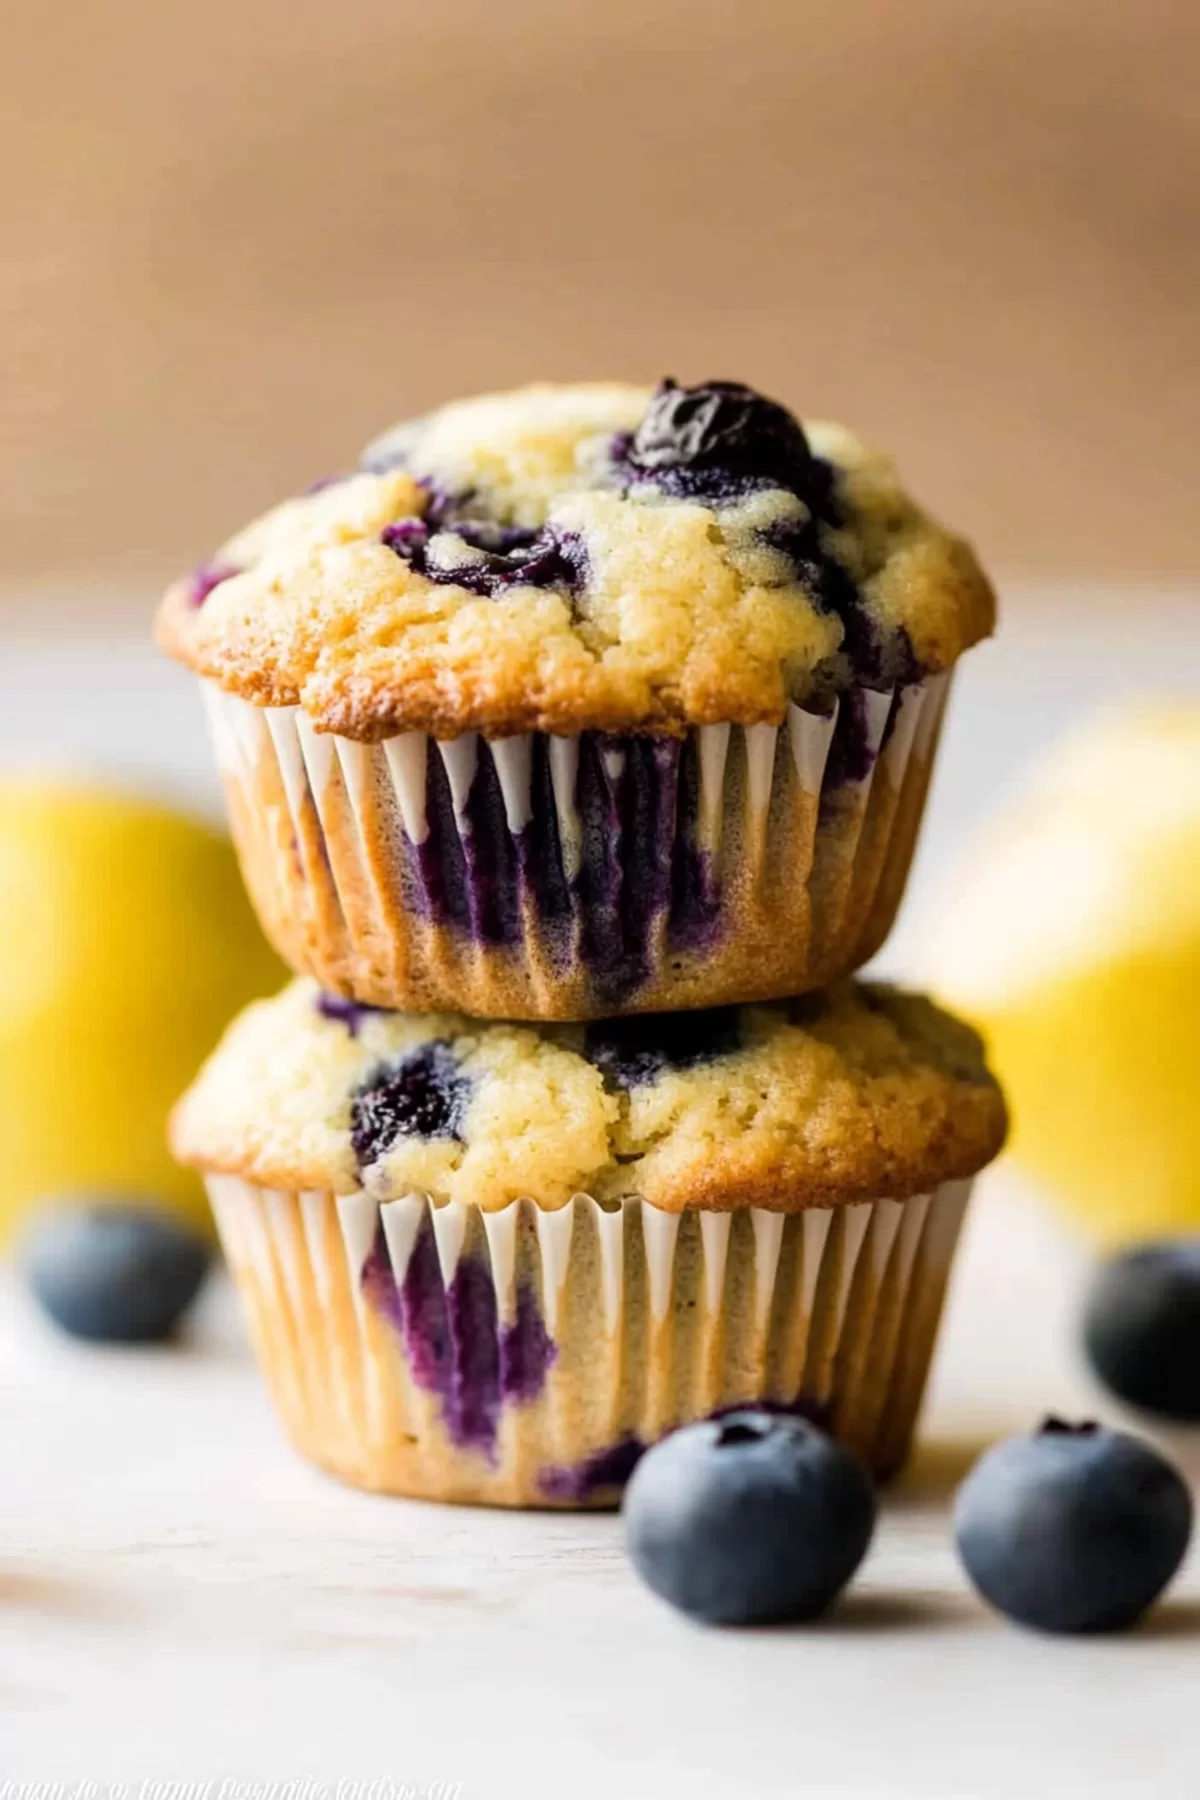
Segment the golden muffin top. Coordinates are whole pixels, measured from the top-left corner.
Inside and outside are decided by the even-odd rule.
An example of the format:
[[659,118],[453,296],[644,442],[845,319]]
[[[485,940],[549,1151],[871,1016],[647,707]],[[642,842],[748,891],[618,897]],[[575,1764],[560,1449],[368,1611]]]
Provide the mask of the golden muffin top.
[[619,384],[543,385],[453,403],[387,433],[364,452],[359,470],[278,507],[224,544],[211,562],[167,591],[157,621],[159,643],[191,668],[258,705],[301,705],[319,727],[365,741],[416,728],[446,738],[474,728],[494,737],[532,729],[567,734],[589,729],[677,733],[698,723],[780,723],[790,702],[819,706],[856,681],[883,688],[944,669],[994,626],[994,596],[969,546],[928,518],[903,491],[891,465],[837,425],[801,423],[783,407],[739,384],[711,381],[689,389],[667,380],[654,389]]
[[384,1202],[416,1191],[494,1211],[521,1197],[553,1210],[583,1192],[605,1202],[635,1195],[666,1211],[754,1206],[785,1211],[879,1197],[903,1198],[975,1172],[997,1152],[1005,1133],[1005,1106],[973,1032],[926,1000],[878,985],[849,982],[790,1002],[626,1019],[587,1026],[497,1024],[451,1014],[413,1015],[385,1012],[324,994],[309,980],[297,980],[272,1000],[254,1004],[236,1020],[172,1117],[172,1146],[181,1161],[271,1186],[345,1193],[363,1189]]

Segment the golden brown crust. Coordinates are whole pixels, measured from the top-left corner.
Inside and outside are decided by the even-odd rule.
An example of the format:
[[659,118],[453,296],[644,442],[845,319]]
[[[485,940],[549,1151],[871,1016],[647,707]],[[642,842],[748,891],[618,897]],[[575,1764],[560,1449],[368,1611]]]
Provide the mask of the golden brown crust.
[[[223,547],[213,567],[238,570],[195,605],[196,589],[186,580],[170,588],[159,611],[155,635],[167,653],[257,706],[301,705],[319,728],[366,742],[411,729],[448,739],[472,729],[496,737],[532,730],[569,734],[589,729],[673,733],[704,723],[779,723],[789,703],[841,679],[843,626],[770,540],[808,515],[794,495],[774,489],[713,506],[649,491],[628,496],[596,483],[588,447],[636,418],[644,389],[529,389],[447,409],[435,418],[435,475],[482,489],[502,516],[549,524],[584,547],[589,571],[581,593],[516,585],[487,599],[418,573],[380,540],[386,525],[424,513],[429,494],[407,473],[363,474],[280,508]],[[922,671],[940,672],[993,627],[995,598],[970,548],[922,513],[901,490],[890,466],[837,427],[813,426],[812,445],[838,469],[846,522],[825,532],[826,547],[856,583],[875,637],[910,649]]]
[[[685,1067],[655,1063],[645,1078],[626,1079],[579,1027],[489,1026],[454,1015],[363,1014],[349,1026],[319,1013],[315,986],[301,981],[243,1014],[173,1115],[170,1141],[179,1160],[272,1187],[352,1192],[361,1187],[383,1200],[418,1191],[495,1210],[523,1196],[554,1210],[582,1191],[604,1201],[636,1194],[662,1210],[763,1208],[786,1212],[882,1197],[905,1198],[974,1173],[998,1152],[1007,1129],[1004,1103],[973,1032],[919,997],[850,982],[810,1001],[740,1009],[734,1042],[725,1037],[710,1057]],[[358,1161],[351,1146],[352,1099],[364,1085],[429,1043],[445,1044],[467,1087],[460,1137],[400,1137],[376,1157]],[[710,1017],[688,1019],[698,1034],[715,1028]]]

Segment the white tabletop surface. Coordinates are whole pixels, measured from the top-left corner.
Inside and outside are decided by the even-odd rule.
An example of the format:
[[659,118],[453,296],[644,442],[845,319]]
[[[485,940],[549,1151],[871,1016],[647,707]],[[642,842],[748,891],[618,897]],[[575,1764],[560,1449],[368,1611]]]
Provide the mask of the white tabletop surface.
[[[8,1276],[0,1284],[0,1800],[250,1800],[355,1800],[539,1798],[640,1800],[805,1794],[905,1800],[1191,1795],[1200,1671],[1200,1554],[1142,1630],[1119,1641],[1042,1641],[987,1615],[969,1593],[949,1542],[946,1496],[983,1442],[1053,1410],[1113,1413],[1077,1364],[1072,1326],[1085,1259],[1003,1165],[980,1184],[960,1259],[915,1467],[885,1503],[880,1531],[856,1586],[820,1627],[767,1633],[705,1632],[676,1617],[639,1586],[622,1555],[618,1518],[457,1510],[358,1495],[305,1468],[285,1447],[258,1384],[228,1288],[214,1283],[189,1342],[162,1352],[87,1351],[53,1337]],[[935,891],[957,844],[1048,739],[1114,691],[1198,690],[1200,595],[1138,596],[1136,642],[1111,595],[1085,596],[1065,617],[1018,593],[1000,642],[972,656],[956,696],[920,866],[888,966],[914,967]],[[200,716],[186,683],[118,624],[67,638],[49,604],[38,612],[0,609],[0,765],[83,762],[213,805]],[[1172,1449],[1200,1476],[1200,1446],[1179,1437]]]

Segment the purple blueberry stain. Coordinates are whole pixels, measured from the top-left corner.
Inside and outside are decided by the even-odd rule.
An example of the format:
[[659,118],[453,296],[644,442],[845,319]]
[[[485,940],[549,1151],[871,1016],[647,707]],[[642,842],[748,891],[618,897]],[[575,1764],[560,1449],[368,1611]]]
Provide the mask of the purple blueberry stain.
[[891,736],[903,693],[898,689],[893,696],[883,732],[877,745],[873,745],[867,689],[855,686],[842,696],[824,773],[820,806],[824,813],[844,786],[863,782],[870,774],[881,752]]
[[732,1006],[672,1014],[642,1015],[596,1023],[586,1028],[584,1054],[599,1071],[608,1085],[624,1092],[653,1081],[665,1072],[684,1072],[737,1053],[742,1044],[739,1008]]
[[233,565],[215,560],[198,566],[188,578],[186,592],[187,604],[199,610],[217,587],[243,572]]
[[549,525],[536,529],[510,525],[455,509],[469,504],[469,497],[457,501],[434,491],[425,515],[391,523],[381,534],[381,541],[415,572],[436,583],[459,586],[481,598],[496,598],[517,586],[557,590],[576,598],[588,584],[588,558],[581,536]]
[[421,518],[415,516],[396,521],[385,527],[380,535],[382,543],[404,561],[415,567],[424,560],[424,553],[431,534],[428,524]]
[[546,737],[533,735],[530,822],[516,834],[510,829],[492,748],[483,740],[460,822],[441,756],[431,754],[426,764],[426,835],[419,845],[403,839],[406,901],[417,915],[481,945],[515,948],[523,943],[529,914],[537,918],[552,957],[566,967],[577,949],[598,1000],[617,1005],[652,976],[655,962],[654,939],[661,929],[671,948],[699,951],[713,947],[722,924],[720,893],[711,854],[696,842],[699,795],[698,754],[691,740],[583,733],[579,740],[579,765],[574,796],[581,826],[578,868],[568,874],[562,845]]
[[865,691],[860,688],[852,688],[842,697],[826,764],[823,786],[823,797],[846,785],[863,781],[871,772],[876,758],[870,740],[868,704]]
[[549,738],[542,733],[534,736],[531,787],[531,819],[516,840],[521,849],[526,878],[540,922],[550,933],[552,944],[556,936],[565,947],[568,923],[574,918],[574,898],[564,855],[552,776]]
[[418,1046],[396,1061],[379,1065],[354,1092],[351,1103],[350,1142],[360,1171],[387,1153],[400,1138],[445,1139],[461,1142],[472,1088],[447,1042],[436,1040]]
[[426,759],[425,801],[426,835],[415,845],[405,835],[403,842],[409,900],[416,914],[469,939],[471,934],[471,911],[467,894],[467,865],[449,782],[442,758],[433,748]]
[[500,1380],[500,1353],[495,1289],[488,1266],[474,1256],[462,1256],[445,1296],[449,1356],[442,1393],[445,1419],[452,1441],[464,1447],[474,1447],[490,1455],[494,1452],[501,1403]]
[[360,1287],[364,1298],[369,1306],[398,1330],[403,1330],[403,1315],[399,1288],[396,1283],[381,1218],[377,1223],[374,1241],[360,1272]]
[[398,1294],[399,1321],[413,1378],[426,1391],[439,1394],[448,1407],[452,1394],[452,1347],[450,1339],[448,1297],[443,1281],[432,1224],[427,1217],[421,1223]]
[[675,842],[672,862],[670,915],[668,923],[668,940],[672,947],[694,952],[714,949],[721,929],[721,895],[712,852],[697,840],[700,805],[700,769],[698,744],[695,734],[689,734],[680,751]]
[[[549,1465],[538,1472],[538,1488],[547,1500],[576,1504],[623,1489],[641,1458],[650,1446],[630,1431],[572,1465]],[[707,1416],[715,1420],[745,1412],[748,1408],[773,1415],[799,1417],[828,1434],[830,1427],[829,1410],[821,1402],[801,1396],[791,1402],[755,1399],[739,1401],[717,1409]]]
[[856,680],[885,686],[897,672],[915,667],[911,643],[903,629],[885,631],[869,611],[859,586],[826,545],[824,529],[839,516],[835,491],[827,487],[822,503],[826,511],[811,510],[806,517],[779,521],[765,528],[761,535],[770,546],[783,554],[791,565],[794,580],[819,613],[836,616],[842,627],[841,651],[849,661]]
[[538,1489],[547,1500],[576,1503],[623,1489],[648,1446],[631,1432],[601,1448],[574,1465],[546,1466],[538,1474]]
[[508,827],[499,779],[489,747],[481,740],[476,768],[465,806],[463,829],[456,815],[452,792],[441,756],[435,753],[426,758],[426,837],[415,846],[406,837],[403,842],[409,900],[415,913],[482,946],[516,947],[523,937],[522,892],[531,875],[528,832],[513,836]]
[[565,865],[550,766],[549,740],[537,733],[532,740],[531,818],[516,834],[510,828],[492,748],[480,739],[477,764],[460,825],[442,758],[435,753],[427,759],[425,800],[426,836],[419,845],[402,838],[406,900],[415,914],[476,944],[515,949],[523,943],[529,914],[537,918],[552,959],[566,968],[571,954],[571,930],[577,903]]
[[647,981],[652,972],[652,941],[671,905],[674,873],[673,856],[677,827],[680,743],[672,738],[618,737],[589,732],[581,738],[575,799],[581,823],[581,860],[573,885],[581,924],[580,949],[597,1000],[618,1006]]
[[523,834],[511,834],[495,759],[486,743],[481,743],[473,780],[465,803],[464,830],[461,840],[466,872],[466,895],[472,940],[486,944],[517,945],[523,936],[521,896],[526,877]]
[[528,1404],[539,1396],[558,1350],[546,1331],[535,1292],[526,1283],[518,1286],[513,1320],[500,1328],[494,1280],[485,1261],[469,1254],[460,1257],[449,1287],[444,1284],[433,1227],[427,1216],[422,1222],[402,1282],[395,1280],[381,1223],[361,1275],[362,1290],[369,1304],[399,1332],[413,1380],[425,1391],[438,1397],[447,1432],[456,1447],[475,1449],[494,1460],[502,1406]]
[[527,1403],[536,1399],[543,1389],[550,1368],[557,1356],[557,1347],[547,1331],[535,1290],[527,1282],[517,1284],[514,1318],[503,1328],[500,1339],[500,1381],[502,1398],[515,1403]]
[[623,878],[621,802],[626,783],[625,749],[622,742],[589,732],[580,739],[575,799],[581,830],[580,864],[573,885],[581,917],[581,954],[592,975],[617,1003],[622,990],[633,991],[644,977],[644,970],[627,955],[621,910]]
[[383,1016],[385,1009],[329,992],[321,992],[314,1003],[318,1014],[329,1021],[344,1025],[351,1038],[357,1038],[366,1018],[373,1016]]

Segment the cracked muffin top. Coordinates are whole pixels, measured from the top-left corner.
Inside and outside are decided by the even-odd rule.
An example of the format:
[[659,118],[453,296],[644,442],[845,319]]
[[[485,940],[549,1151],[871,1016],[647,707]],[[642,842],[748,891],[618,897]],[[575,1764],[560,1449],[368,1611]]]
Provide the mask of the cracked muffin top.
[[642,1016],[584,1027],[495,1025],[456,1015],[407,1015],[364,1007],[298,979],[274,999],[251,1006],[234,1024],[172,1116],[172,1147],[181,1161],[275,1187],[350,1192],[363,1188],[383,1202],[416,1191],[494,1211],[521,1197],[553,1210],[581,1191],[605,1202],[638,1195],[660,1209],[763,1207],[783,1212],[878,1197],[902,1198],[973,1173],[996,1154],[1005,1134],[1005,1107],[974,1032],[922,998],[877,985],[852,982],[790,1002],[680,1014]]
[[527,730],[679,733],[692,725],[779,723],[790,701],[819,709],[854,682],[885,688],[943,670],[994,626],[994,596],[969,546],[925,515],[903,491],[891,465],[838,426],[801,423],[783,407],[739,383],[709,382],[688,389],[666,380],[653,390],[620,384],[542,385],[455,403],[390,431],[365,451],[358,470],[283,504],[224,544],[211,561],[167,591],[156,629],[165,650],[231,692],[263,706],[300,704],[319,727],[366,741],[413,728],[447,738],[475,728],[495,737]]

